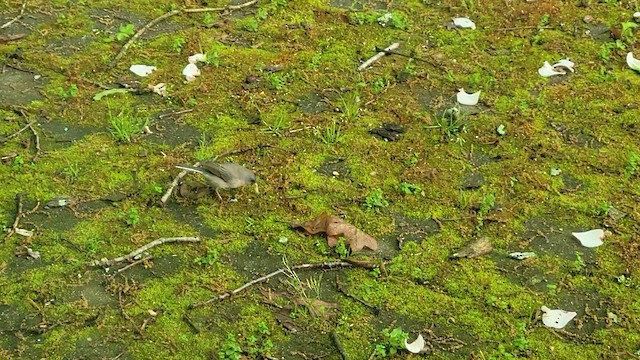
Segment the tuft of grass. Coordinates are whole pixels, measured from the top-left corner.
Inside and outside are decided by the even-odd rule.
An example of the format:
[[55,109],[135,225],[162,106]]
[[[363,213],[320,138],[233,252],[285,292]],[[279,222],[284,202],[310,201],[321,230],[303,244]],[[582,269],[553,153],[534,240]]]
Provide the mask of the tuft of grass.
[[343,115],[346,120],[353,121],[357,119],[359,115],[360,109],[360,97],[358,91],[354,91],[340,96],[341,108]]
[[465,130],[465,124],[466,122],[464,116],[460,113],[460,109],[456,107],[445,109],[441,117],[435,117],[435,124],[427,127],[430,128],[440,129],[444,139],[449,140],[455,139],[456,143],[464,144],[465,140],[459,134]]
[[274,111],[267,113],[262,116],[262,122],[267,127],[262,130],[265,132],[270,133],[277,136],[282,136],[285,130],[287,130],[290,126],[290,117],[288,109],[285,107],[277,107]]
[[341,132],[341,127],[334,118],[334,120],[322,130],[315,129],[315,134],[318,139],[323,143],[328,146],[332,146],[343,140],[343,136]]
[[369,209],[376,210],[384,208],[389,206],[389,202],[385,199],[384,200],[383,192],[380,188],[376,188],[365,200],[364,206]]

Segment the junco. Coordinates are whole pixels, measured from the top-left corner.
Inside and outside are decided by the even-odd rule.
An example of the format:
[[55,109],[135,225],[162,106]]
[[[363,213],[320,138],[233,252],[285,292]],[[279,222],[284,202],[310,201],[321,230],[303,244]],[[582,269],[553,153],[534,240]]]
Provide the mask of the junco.
[[211,161],[202,161],[198,167],[194,166],[179,164],[175,167],[188,171],[196,172],[202,174],[210,185],[214,188],[219,198],[221,197],[218,192],[219,188],[224,190],[238,188],[250,184],[255,184],[257,193],[257,186],[255,174],[250,170],[236,163],[218,163]]

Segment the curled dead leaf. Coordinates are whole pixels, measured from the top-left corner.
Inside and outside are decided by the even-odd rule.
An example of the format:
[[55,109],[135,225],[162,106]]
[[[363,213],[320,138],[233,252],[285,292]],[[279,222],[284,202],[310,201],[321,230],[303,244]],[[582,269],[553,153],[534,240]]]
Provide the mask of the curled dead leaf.
[[471,258],[480,256],[492,252],[492,245],[486,236],[478,239],[468,244],[461,249],[457,252],[452,255],[452,257],[457,258]]
[[295,228],[303,228],[307,234],[312,235],[320,233],[326,233],[328,244],[331,248],[337,245],[339,237],[344,237],[346,243],[353,252],[361,251],[365,247],[375,251],[378,247],[377,240],[370,235],[362,231],[353,225],[336,216],[330,216],[324,212],[314,219],[303,223],[291,222],[291,226]]

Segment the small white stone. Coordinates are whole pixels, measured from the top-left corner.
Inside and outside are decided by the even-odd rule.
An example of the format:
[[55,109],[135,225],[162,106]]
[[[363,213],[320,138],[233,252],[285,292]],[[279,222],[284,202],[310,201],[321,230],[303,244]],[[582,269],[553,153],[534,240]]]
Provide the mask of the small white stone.
[[476,27],[476,26],[474,22],[468,18],[464,17],[459,17],[461,18],[454,18],[453,21],[454,25],[459,28],[469,28],[475,31]]

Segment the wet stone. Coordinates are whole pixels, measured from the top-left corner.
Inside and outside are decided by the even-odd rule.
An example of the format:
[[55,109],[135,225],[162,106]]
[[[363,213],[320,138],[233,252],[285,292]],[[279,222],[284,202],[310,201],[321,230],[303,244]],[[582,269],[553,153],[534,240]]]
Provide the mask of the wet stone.
[[605,43],[613,41],[613,38],[609,26],[603,23],[591,23],[586,26],[589,35],[595,40],[599,42]]
[[41,148],[48,150],[53,150],[65,148],[72,145],[86,136],[100,131],[100,129],[96,127],[96,128],[67,123],[53,120],[55,121],[43,122],[39,124],[42,130],[41,139]]
[[312,93],[299,98],[297,101],[299,108],[302,113],[307,114],[314,115],[329,111],[331,106],[327,103],[322,95],[317,93]]
[[484,185],[485,181],[484,177],[482,173],[478,171],[471,171],[463,176],[463,179],[461,183],[461,188],[466,189],[475,189],[479,188]]
[[562,177],[563,185],[564,185],[561,191],[564,192],[575,192],[579,190],[583,187],[583,183],[578,179],[570,175],[563,174]]
[[176,146],[189,143],[194,147],[198,142],[198,140],[202,137],[201,133],[197,128],[182,122],[178,121],[171,116],[162,116],[162,114],[156,114],[150,128],[153,133],[144,137],[145,141],[162,145]]
[[317,170],[318,173],[328,176],[333,177],[347,177],[350,173],[350,169],[349,169],[345,159],[336,159],[332,160],[328,160],[324,162]]
[[413,218],[402,214],[395,214],[394,217],[396,227],[393,233],[385,237],[390,239],[392,238],[397,240],[398,247],[402,249],[403,244],[408,241],[413,241],[419,243],[423,241],[427,238],[438,233],[440,229],[437,223],[432,219],[425,220]]
[[44,99],[39,90],[45,85],[46,81],[39,75],[6,67],[0,74],[0,97],[4,106],[11,106],[26,105],[33,101]]
[[370,130],[370,133],[383,140],[388,141],[395,141],[399,139],[401,135],[406,131],[402,126],[398,124],[389,123],[385,123],[380,127]]

